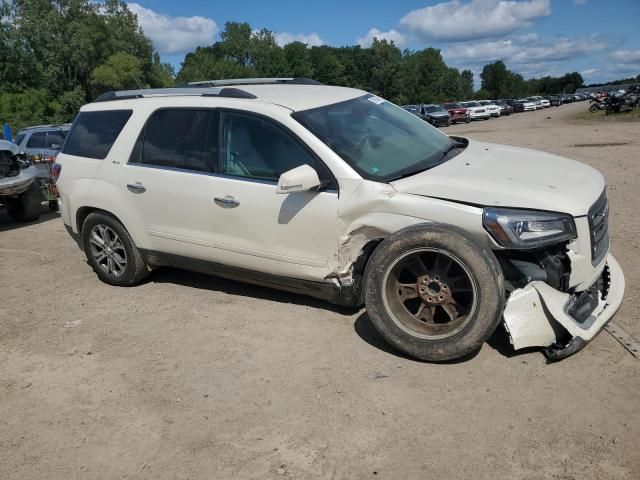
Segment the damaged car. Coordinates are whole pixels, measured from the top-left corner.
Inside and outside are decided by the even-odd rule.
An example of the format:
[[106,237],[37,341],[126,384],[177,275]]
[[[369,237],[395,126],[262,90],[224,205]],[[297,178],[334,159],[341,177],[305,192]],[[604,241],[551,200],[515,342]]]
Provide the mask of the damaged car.
[[35,168],[21,157],[18,145],[5,140],[0,140],[0,203],[5,206],[10,217],[15,221],[25,222],[36,220],[40,217],[42,196],[36,182],[37,172]]
[[81,108],[57,161],[61,213],[68,230],[78,242],[99,279],[111,285],[130,286],[141,282],[155,267],[172,266],[304,294],[355,307],[365,306],[372,324],[386,341],[407,355],[430,362],[457,359],[477,351],[500,324],[504,326],[515,349],[540,346],[553,361],[578,351],[597,335],[622,305],[625,276],[609,250],[608,207],[604,178],[598,171],[581,163],[543,152],[446,135],[402,108],[362,90],[322,85],[312,80],[293,78],[205,81],[178,88],[109,92]]

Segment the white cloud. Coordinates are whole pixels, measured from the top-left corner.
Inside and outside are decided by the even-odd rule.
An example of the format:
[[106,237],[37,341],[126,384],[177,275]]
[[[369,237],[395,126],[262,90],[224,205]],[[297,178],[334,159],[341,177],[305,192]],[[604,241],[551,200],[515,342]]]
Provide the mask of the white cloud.
[[358,38],[357,42],[360,46],[365,47],[370,47],[373,42],[374,38],[381,40],[385,39],[389,42],[393,41],[393,42],[397,47],[401,48],[405,45],[406,41],[406,37],[401,33],[393,29],[386,32],[382,32],[376,28],[371,28],[365,37]]
[[570,38],[564,37],[552,39],[541,39],[534,34],[524,36],[512,37],[500,40],[475,42],[456,43],[442,52],[445,59],[455,62],[484,63],[500,60],[504,61],[508,67],[514,65],[544,66],[548,62],[557,62],[571,59],[601,51],[606,48],[607,44],[596,35],[584,38]]
[[325,43],[323,39],[315,32],[308,34],[298,33],[300,34],[293,34],[285,32],[274,33],[278,45],[283,46],[290,43],[296,42],[301,42],[307,44],[308,47],[324,45]]
[[510,33],[530,25],[532,21],[551,14],[550,0],[473,0],[469,2],[458,0],[453,0],[428,7],[412,11],[402,18],[401,24],[420,38],[450,41],[458,41],[496,37]]
[[174,17],[159,13],[135,3],[128,3],[129,9],[138,16],[138,20],[146,36],[149,37],[160,54],[174,54],[185,53],[197,47],[214,43],[215,37],[219,30],[215,21],[201,16],[183,17]]
[[622,63],[636,63],[640,64],[640,50],[621,50],[614,52],[611,56],[613,59]]
[[591,69],[587,69],[580,72],[583,77],[594,77],[592,76],[600,70],[593,68],[592,68]]

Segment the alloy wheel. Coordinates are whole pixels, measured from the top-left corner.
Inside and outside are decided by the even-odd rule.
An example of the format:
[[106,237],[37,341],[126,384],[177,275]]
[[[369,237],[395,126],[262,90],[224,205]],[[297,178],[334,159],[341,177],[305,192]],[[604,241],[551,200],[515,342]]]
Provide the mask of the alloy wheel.
[[110,275],[117,277],[121,276],[126,270],[127,262],[127,255],[123,244],[120,238],[112,228],[106,225],[98,224],[93,227],[90,234],[89,245],[90,243],[91,254],[100,268]]
[[425,339],[436,340],[453,336],[466,327],[472,318],[477,306],[477,287],[475,278],[462,261],[450,253],[443,250],[431,248],[422,248],[407,252],[395,260],[386,271],[384,278],[384,305],[395,324],[411,335]]

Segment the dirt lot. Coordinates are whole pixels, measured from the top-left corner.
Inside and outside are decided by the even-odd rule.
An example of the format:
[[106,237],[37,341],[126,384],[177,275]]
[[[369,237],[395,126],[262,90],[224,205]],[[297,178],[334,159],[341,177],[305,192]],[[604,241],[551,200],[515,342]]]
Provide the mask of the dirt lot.
[[[538,350],[514,355],[499,333],[474,357],[463,362],[441,365],[422,363],[398,356],[375,334],[365,313],[341,309],[312,299],[174,270],[156,271],[147,284],[124,290],[99,283],[56,215],[48,214],[38,223],[24,226],[10,223],[2,211],[0,225],[0,479],[146,478],[151,479],[308,478],[421,478],[638,479],[640,474],[640,363],[604,331],[580,354],[550,366]],[[640,164],[640,123],[571,124],[570,117],[588,105],[582,103],[446,129],[447,133],[541,149],[587,162],[604,172],[610,186],[612,247],[626,272],[627,300],[615,320],[638,338],[640,334],[640,255]]]

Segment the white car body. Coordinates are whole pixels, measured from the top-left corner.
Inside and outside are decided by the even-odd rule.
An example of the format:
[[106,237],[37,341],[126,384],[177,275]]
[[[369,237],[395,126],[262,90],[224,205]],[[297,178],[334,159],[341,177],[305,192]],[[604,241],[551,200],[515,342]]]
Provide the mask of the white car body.
[[471,120],[483,120],[490,119],[491,115],[488,109],[481,105],[476,102],[460,102],[463,107],[468,109]]
[[[121,109],[133,111],[104,160],[92,160],[62,152],[57,158],[62,170],[57,185],[61,195],[61,215],[68,229],[77,236],[88,211],[100,209],[116,217],[125,227],[138,248],[148,256],[161,254],[255,272],[256,278],[282,277],[317,286],[316,296],[335,299],[321,292],[341,292],[355,284],[354,267],[366,246],[411,225],[437,222],[462,228],[472,239],[496,252],[504,250],[483,227],[483,206],[524,208],[566,213],[573,217],[578,236],[567,245],[567,257],[570,262],[569,293],[556,290],[543,281],[534,281],[511,292],[503,318],[515,348],[553,345],[558,324],[586,342],[595,336],[621,305],[625,281],[617,261],[607,252],[593,265],[589,215],[606,188],[603,176],[591,167],[544,152],[469,140],[463,152],[433,169],[395,181],[385,182],[366,180],[327,145],[292,117],[292,113],[363,97],[367,92],[350,88],[302,85],[243,85],[239,88],[258,98],[253,99],[179,94],[170,94],[87,104],[80,111],[87,112]],[[314,181],[307,168],[291,170],[279,183],[253,181],[216,174],[197,174],[169,168],[149,168],[128,162],[139,133],[152,112],[162,108],[194,108],[229,109],[265,116],[289,130],[328,167],[337,182],[337,189],[286,193],[287,189]],[[599,298],[593,318],[582,325],[566,313],[565,307],[575,294],[591,287],[607,268],[610,280],[608,298]],[[234,199],[233,209],[218,203],[218,199]],[[144,184],[143,194],[128,187]],[[482,108],[470,107],[472,118]],[[369,97],[374,102],[386,102],[378,97]]]
[[521,99],[517,101],[521,102],[523,105],[524,111],[535,111],[536,109],[536,105],[532,102],[527,99]]
[[487,101],[482,101],[480,102],[479,102],[489,113],[492,117],[499,117],[501,113],[500,107],[491,102]]

